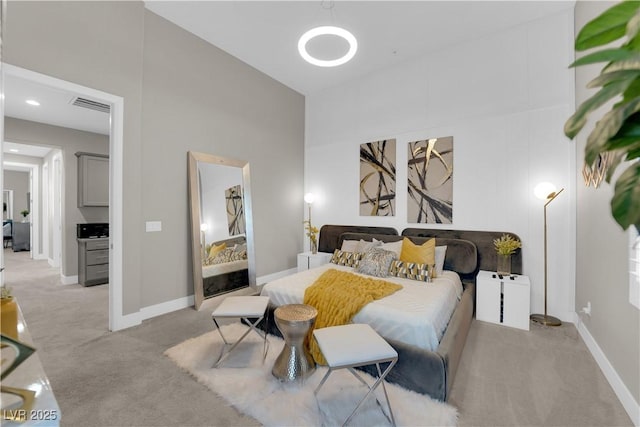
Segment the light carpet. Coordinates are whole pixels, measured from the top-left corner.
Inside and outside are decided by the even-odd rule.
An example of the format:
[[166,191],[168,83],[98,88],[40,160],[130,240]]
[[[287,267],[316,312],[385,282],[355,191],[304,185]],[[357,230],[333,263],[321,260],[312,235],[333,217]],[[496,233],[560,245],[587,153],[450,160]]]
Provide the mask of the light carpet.
[[[334,371],[316,397],[313,392],[326,372],[327,367],[320,367],[302,384],[281,382],[272,376],[271,369],[284,344],[281,338],[269,335],[269,349],[266,359],[262,364],[263,342],[253,331],[245,338],[219,368],[211,368],[223,350],[223,342],[218,331],[212,331],[198,337],[187,340],[165,351],[165,355],[207,387],[222,397],[237,410],[254,418],[265,426],[328,426],[341,425],[368,390],[346,369]],[[416,426],[455,426],[458,418],[457,408],[392,384],[386,384],[397,425]],[[369,397],[353,419],[350,425],[384,426],[390,424],[373,397]],[[246,330],[246,326],[238,323],[222,326],[222,331],[231,343]],[[386,411],[383,389],[380,385],[376,390],[376,394]],[[375,379],[362,372],[363,376],[371,385]]]

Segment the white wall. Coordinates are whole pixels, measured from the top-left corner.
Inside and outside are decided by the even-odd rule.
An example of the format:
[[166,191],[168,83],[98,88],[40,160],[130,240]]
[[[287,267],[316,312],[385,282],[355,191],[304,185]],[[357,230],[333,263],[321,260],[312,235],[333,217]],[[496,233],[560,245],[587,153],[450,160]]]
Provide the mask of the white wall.
[[[575,211],[575,146],[563,136],[563,125],[574,109],[574,74],[567,68],[573,57],[573,10],[562,13],[435,52],[306,98],[305,191],[318,195],[313,207],[314,224],[351,224],[392,226],[400,231],[408,226],[406,215],[407,141],[451,135],[454,139],[453,224],[441,228],[504,231],[514,232],[522,238],[524,271],[532,280],[532,312],[543,311],[543,202],[532,196],[536,183],[547,180],[567,189],[549,207],[549,313],[570,321],[574,307]],[[388,138],[397,138],[397,213],[395,217],[363,217],[358,211],[359,144]]]

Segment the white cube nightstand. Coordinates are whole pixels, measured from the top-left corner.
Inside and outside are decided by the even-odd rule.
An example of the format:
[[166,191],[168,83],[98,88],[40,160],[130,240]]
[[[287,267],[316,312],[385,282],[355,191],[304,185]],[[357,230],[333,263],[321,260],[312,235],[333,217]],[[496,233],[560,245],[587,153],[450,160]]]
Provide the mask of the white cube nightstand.
[[297,255],[297,270],[298,272],[306,270],[320,266],[329,263],[333,254],[330,253],[318,252],[314,254],[310,252],[305,252]]
[[476,319],[521,329],[529,330],[530,300],[530,282],[528,277],[523,275],[506,275],[500,276],[494,272],[480,270],[476,279]]

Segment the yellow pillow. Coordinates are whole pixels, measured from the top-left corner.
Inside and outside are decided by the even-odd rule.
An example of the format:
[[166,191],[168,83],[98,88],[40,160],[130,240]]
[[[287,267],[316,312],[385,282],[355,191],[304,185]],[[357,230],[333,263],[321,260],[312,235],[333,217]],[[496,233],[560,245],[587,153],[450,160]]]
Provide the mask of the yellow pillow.
[[405,237],[403,240],[401,252],[400,256],[400,260],[405,262],[416,263],[431,265],[435,264],[435,239],[433,238],[421,245],[415,245],[412,241]]
[[222,243],[218,245],[213,245],[211,246],[209,251],[208,258],[213,258],[219,253],[225,249],[226,249],[226,243],[222,242],[224,243]]

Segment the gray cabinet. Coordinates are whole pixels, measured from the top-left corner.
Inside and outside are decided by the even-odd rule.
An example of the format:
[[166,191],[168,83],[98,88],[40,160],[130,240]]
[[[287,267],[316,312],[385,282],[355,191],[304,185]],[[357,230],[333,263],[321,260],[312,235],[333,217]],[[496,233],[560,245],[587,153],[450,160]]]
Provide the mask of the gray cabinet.
[[12,247],[14,252],[21,251],[30,251],[30,236],[31,224],[28,222],[15,222],[14,220],[12,227]]
[[89,286],[107,283],[109,278],[109,238],[97,238],[93,239],[81,238],[76,241],[78,241],[78,283],[84,286]]
[[109,205],[109,157],[105,155],[81,152],[77,152],[78,162],[78,207],[90,207],[92,206],[105,207]]

